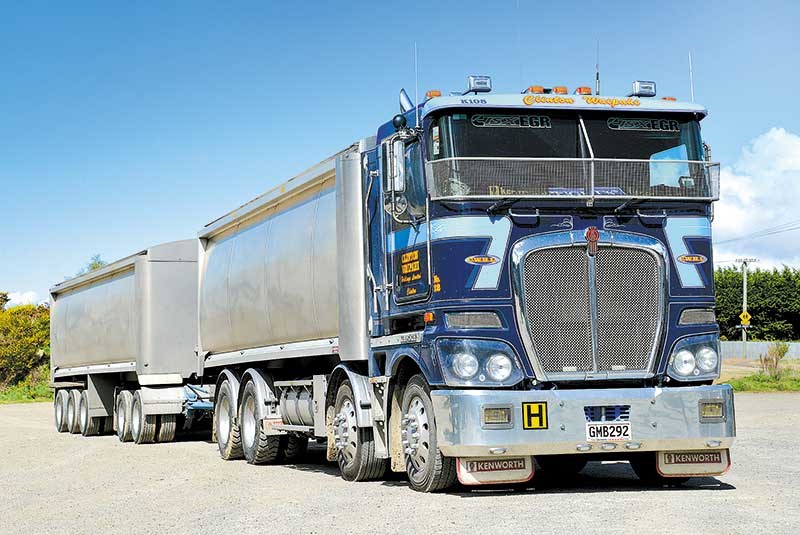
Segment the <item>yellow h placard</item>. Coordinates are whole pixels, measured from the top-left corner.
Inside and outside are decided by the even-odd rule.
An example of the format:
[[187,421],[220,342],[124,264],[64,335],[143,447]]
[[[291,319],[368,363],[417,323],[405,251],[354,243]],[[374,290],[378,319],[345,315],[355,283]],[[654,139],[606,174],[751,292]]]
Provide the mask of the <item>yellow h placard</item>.
[[523,422],[523,429],[548,429],[548,423],[547,402],[528,402],[522,404]]

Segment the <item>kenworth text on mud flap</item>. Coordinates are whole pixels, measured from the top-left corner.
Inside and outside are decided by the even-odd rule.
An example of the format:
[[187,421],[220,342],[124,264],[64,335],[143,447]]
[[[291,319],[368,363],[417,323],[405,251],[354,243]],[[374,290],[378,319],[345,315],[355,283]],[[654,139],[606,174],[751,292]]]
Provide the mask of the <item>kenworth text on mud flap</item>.
[[[556,476],[577,472],[591,460],[626,459],[642,479],[676,482],[695,475],[720,475],[728,469],[735,430],[733,395],[729,385],[714,385],[720,368],[712,266],[711,223],[719,188],[719,164],[713,163],[699,133],[704,107],[657,96],[653,82],[636,82],[630,96],[593,95],[591,89],[532,86],[518,94],[493,94],[489,77],[470,77],[467,91],[446,96],[432,90],[418,106],[401,90],[401,113],[362,140],[200,229],[194,257],[167,247],[163,267],[156,247],[53,289],[53,371],[57,428],[92,435],[102,426],[115,428],[120,439],[149,442],[213,416],[213,435],[223,459],[243,458],[254,464],[296,459],[312,439],[325,444],[347,480],[378,479],[388,470],[406,472],[412,488],[425,492],[446,489],[458,480],[467,485],[528,481],[537,467]],[[185,265],[198,267],[192,274],[168,270]]]

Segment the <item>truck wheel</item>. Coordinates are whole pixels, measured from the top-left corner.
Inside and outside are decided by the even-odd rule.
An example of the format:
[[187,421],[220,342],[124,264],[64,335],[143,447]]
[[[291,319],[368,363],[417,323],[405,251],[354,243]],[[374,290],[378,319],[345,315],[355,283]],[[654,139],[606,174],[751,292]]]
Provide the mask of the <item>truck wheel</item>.
[[88,392],[85,390],[81,392],[79,403],[79,410],[80,432],[84,437],[93,436],[99,434],[101,422],[101,418],[94,418],[89,416],[89,407]]
[[128,442],[132,441],[131,426],[132,415],[131,417],[133,397],[132,393],[127,390],[123,390],[117,395],[116,408],[116,415],[117,433],[118,439],[122,442]]
[[640,480],[645,483],[651,485],[661,485],[678,486],[688,481],[689,477],[666,477],[660,474],[657,469],[657,452],[643,452],[631,457],[629,460],[631,467]]
[[424,492],[432,492],[446,489],[454,484],[457,475],[455,459],[443,456],[437,445],[436,428],[429,387],[423,376],[418,374],[411,378],[404,390],[401,408],[403,416],[401,433],[406,461],[406,469],[412,490]]
[[221,457],[226,460],[239,459],[243,457],[240,430],[236,416],[236,401],[229,381],[225,380],[220,386],[217,393],[214,405],[214,424],[217,442]]
[[136,391],[133,397],[131,412],[130,430],[133,441],[137,444],[154,443],[156,426],[156,415],[145,415],[140,391]]
[[176,435],[177,421],[177,414],[164,414],[159,417],[158,433],[157,442],[170,442],[174,440]]
[[377,458],[375,454],[375,447],[372,429],[358,427],[356,416],[356,403],[349,380],[345,380],[340,385],[336,397],[333,423],[334,429],[334,439],[337,452],[337,459],[343,479],[350,481],[361,481],[377,479],[383,476],[386,470],[387,460]]
[[250,464],[265,464],[277,461],[286,444],[286,435],[269,435],[264,432],[256,409],[257,403],[256,386],[253,381],[248,381],[244,388],[239,414],[243,451],[246,461]]
[[66,415],[67,413],[68,391],[64,389],[59,389],[54,396],[54,419],[57,432],[62,433],[68,431],[67,419]]
[[78,409],[81,394],[79,390],[75,389],[70,389],[67,407],[67,425],[69,433],[74,434],[80,433],[80,425]]
[[536,456],[535,460],[543,472],[543,475],[551,480],[571,478],[584,469],[588,462],[585,456],[564,454],[566,455],[556,455]]

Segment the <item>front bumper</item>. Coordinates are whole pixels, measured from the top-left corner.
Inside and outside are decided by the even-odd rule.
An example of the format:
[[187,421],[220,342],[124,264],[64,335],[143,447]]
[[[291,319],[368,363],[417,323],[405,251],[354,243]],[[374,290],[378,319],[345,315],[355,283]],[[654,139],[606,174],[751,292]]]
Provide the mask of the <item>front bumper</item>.
[[[547,455],[552,454],[721,449],[730,448],[735,437],[735,420],[732,389],[729,384],[691,387],[511,391],[493,390],[436,390],[431,393],[437,427],[438,446],[447,457],[477,457],[495,455]],[[630,405],[631,439],[623,442],[587,442],[585,406],[611,406]],[[522,404],[526,402],[547,402],[548,427],[544,429],[522,429]],[[513,420],[508,428],[487,428],[481,423],[484,406],[512,406]],[[720,401],[724,403],[725,421],[712,423],[700,423],[699,401]]]

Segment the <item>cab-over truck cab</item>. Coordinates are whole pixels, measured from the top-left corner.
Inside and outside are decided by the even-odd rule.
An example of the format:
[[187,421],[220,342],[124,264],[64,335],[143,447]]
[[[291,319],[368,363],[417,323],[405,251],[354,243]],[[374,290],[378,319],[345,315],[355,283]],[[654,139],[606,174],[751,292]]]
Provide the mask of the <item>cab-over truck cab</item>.
[[588,87],[569,95],[564,88],[532,87],[520,94],[490,95],[480,77],[473,77],[467,94],[442,97],[435,91],[418,107],[405,106],[402,113],[379,129],[376,148],[364,155],[371,337],[370,377],[378,406],[400,409],[383,434],[386,442],[396,435],[400,446],[392,448],[393,469],[408,471],[412,486],[422,491],[448,487],[457,476],[465,484],[529,480],[536,463],[545,471],[579,471],[588,461],[611,457],[628,459],[641,478],[658,479],[721,474],[729,468],[729,450],[735,435],[732,388],[712,383],[719,375],[718,326],[715,319],[711,237],[712,204],[719,196],[719,164],[711,163],[699,129],[707,110],[698,105],[655,97],[655,84],[638,84],[627,98],[594,95]]

